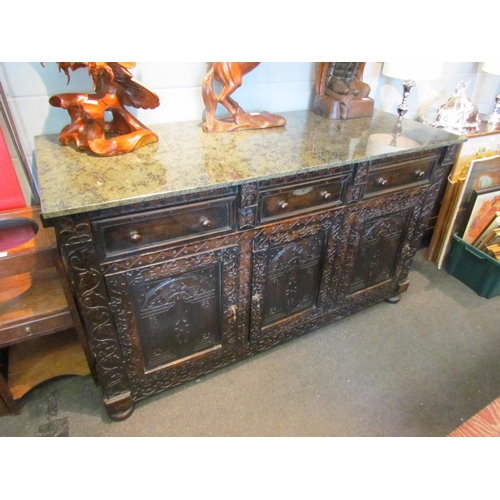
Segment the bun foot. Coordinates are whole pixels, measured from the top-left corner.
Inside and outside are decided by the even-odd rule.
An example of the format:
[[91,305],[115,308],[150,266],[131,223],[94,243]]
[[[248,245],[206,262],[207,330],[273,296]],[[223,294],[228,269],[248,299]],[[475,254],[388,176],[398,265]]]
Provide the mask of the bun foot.
[[134,411],[134,403],[129,393],[125,395],[122,395],[112,399],[104,400],[104,403],[109,416],[112,420],[117,421],[122,421],[130,417]]
[[391,304],[396,304],[401,300],[401,296],[400,295],[396,295],[396,296],[385,299],[385,301]]

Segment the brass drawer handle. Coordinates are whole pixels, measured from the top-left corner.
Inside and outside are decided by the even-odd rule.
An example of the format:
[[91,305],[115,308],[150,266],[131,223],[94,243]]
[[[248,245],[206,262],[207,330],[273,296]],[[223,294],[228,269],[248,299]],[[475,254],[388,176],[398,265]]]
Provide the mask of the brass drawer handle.
[[32,327],[29,326],[25,328],[25,334],[28,336],[30,336],[34,334],[35,333],[32,328]]
[[142,236],[136,231],[134,230],[130,232],[129,237],[129,241],[134,244],[140,243],[142,240]]
[[278,207],[283,210],[285,210],[289,208],[289,203],[285,201],[281,201],[278,203]]
[[419,179],[422,179],[426,174],[426,172],[419,169],[414,172],[415,177]]
[[320,195],[324,200],[328,200],[332,198],[332,194],[329,192],[325,190],[320,193]]
[[213,224],[212,220],[208,218],[204,217],[201,220],[201,226],[205,229],[211,228]]
[[376,185],[382,187],[386,187],[388,185],[388,181],[385,179],[381,177],[376,180]]

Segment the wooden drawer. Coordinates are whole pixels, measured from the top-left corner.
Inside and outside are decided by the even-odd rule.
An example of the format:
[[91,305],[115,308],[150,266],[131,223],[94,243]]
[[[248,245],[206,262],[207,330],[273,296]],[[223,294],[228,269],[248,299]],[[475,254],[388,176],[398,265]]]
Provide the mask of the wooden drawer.
[[305,183],[262,192],[260,196],[259,217],[259,222],[266,222],[296,214],[300,212],[304,212],[329,205],[337,205],[342,203],[345,187],[350,175],[351,174],[347,174],[341,178],[331,179],[326,179],[312,183]]
[[372,167],[367,179],[366,192],[366,196],[395,189],[401,189],[415,185],[428,183],[437,157],[434,155],[411,160],[403,163],[383,165]]
[[234,225],[236,196],[183,206],[141,213],[136,216],[117,217],[96,221],[92,224],[101,257],[105,258],[161,244],[174,242],[180,239],[189,240],[193,238],[217,235],[230,230]]
[[55,332],[73,327],[73,322],[69,310],[40,319],[31,319],[21,324],[17,323],[11,326],[6,325],[0,329],[0,347],[5,346]]
[[60,277],[55,267],[44,268],[36,271],[0,278],[0,346],[8,345],[12,343],[53,332],[73,326],[71,315]]

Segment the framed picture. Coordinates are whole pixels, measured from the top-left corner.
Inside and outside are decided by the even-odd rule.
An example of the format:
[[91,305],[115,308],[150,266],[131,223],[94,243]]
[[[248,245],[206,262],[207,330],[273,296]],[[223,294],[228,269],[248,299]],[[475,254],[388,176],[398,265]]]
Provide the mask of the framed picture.
[[496,213],[500,211],[500,185],[474,190],[472,196],[465,219],[465,226],[462,238],[466,243],[472,244],[481,234],[486,227],[492,220]]
[[500,186],[500,155],[487,158],[477,159],[472,162],[467,176],[461,201],[461,209],[467,209],[472,198],[473,192],[480,189],[493,186]]
[[480,135],[471,137],[462,145],[454,166],[450,176],[450,181],[453,182],[457,180],[466,178],[473,161],[480,159],[488,158],[493,156],[500,155],[500,131],[499,133],[484,135]]
[[495,213],[495,215],[488,224],[483,231],[472,244],[478,249],[483,250],[488,240],[495,231],[500,231],[500,211]]
[[492,158],[500,154],[500,128],[498,131],[474,133],[468,136],[468,141],[462,144],[452,169],[448,178],[448,182],[439,212],[427,255],[428,260],[436,263],[439,269],[443,267],[450,250],[453,233],[458,231],[462,228],[463,216],[471,196],[473,189],[468,190],[469,199],[465,202],[464,194],[465,184],[474,161]]

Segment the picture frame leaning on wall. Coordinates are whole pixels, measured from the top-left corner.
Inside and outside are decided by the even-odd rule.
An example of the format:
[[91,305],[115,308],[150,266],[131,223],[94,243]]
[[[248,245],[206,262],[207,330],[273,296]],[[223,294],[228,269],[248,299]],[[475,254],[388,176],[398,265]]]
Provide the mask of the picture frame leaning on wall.
[[473,244],[495,216],[500,210],[500,184],[487,187],[474,190],[468,207],[464,222],[464,228],[462,238],[466,243]]
[[[464,215],[469,200],[465,201],[466,184],[474,162],[478,160],[489,159],[500,154],[500,130],[492,132],[480,132],[476,134],[471,134],[466,142],[461,145],[460,150],[448,178],[448,184],[444,195],[436,224],[426,256],[427,260],[435,263],[440,270],[444,266],[451,247],[452,235],[461,229]],[[470,196],[473,190],[468,190]]]

